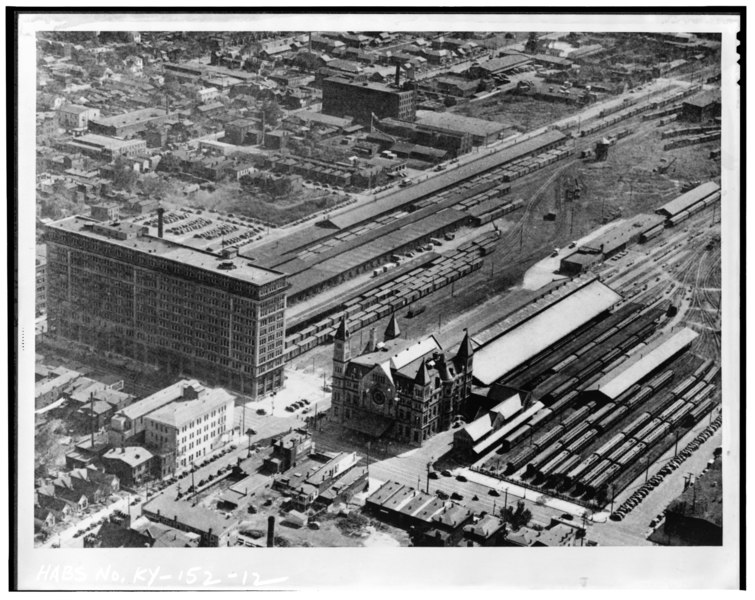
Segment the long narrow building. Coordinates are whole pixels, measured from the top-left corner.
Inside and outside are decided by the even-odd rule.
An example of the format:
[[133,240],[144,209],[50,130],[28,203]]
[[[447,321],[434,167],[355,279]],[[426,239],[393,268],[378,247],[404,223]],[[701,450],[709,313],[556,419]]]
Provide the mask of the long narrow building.
[[280,272],[259,267],[232,253],[203,251],[164,239],[160,214],[157,236],[147,226],[130,223],[102,223],[76,216],[53,223],[47,227],[49,332],[53,335],[81,342],[101,351],[110,351],[176,373],[182,373],[253,396],[273,391],[282,385],[287,277]]

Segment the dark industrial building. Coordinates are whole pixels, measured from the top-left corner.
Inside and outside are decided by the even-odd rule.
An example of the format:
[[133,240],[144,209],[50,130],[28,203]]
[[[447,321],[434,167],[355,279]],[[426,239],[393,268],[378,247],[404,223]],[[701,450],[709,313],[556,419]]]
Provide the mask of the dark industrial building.
[[147,226],[128,223],[101,223],[82,217],[72,217],[50,224],[46,231],[48,251],[48,326],[52,335],[77,341],[102,351],[111,351],[174,372],[184,372],[253,396],[277,389],[282,384],[287,278],[282,273],[251,265],[247,259],[222,253],[215,254],[162,239],[162,214],[159,215],[157,236]]
[[373,115],[379,118],[389,117],[410,121],[414,119],[416,110],[416,95],[414,89],[403,90],[398,87],[375,82],[355,82],[339,77],[334,77],[323,80],[323,93],[322,112],[326,114],[341,117],[353,117],[355,121],[365,124],[370,124]]
[[721,115],[721,106],[720,91],[715,90],[700,93],[690,98],[683,101],[680,118],[685,121],[698,122],[706,122]]
[[560,264],[560,271],[571,275],[580,273],[586,270],[595,263],[605,260],[624,250],[631,245],[640,241],[645,233],[663,224],[663,217],[656,215],[640,214],[611,228],[601,235],[583,244],[573,253],[563,258]]

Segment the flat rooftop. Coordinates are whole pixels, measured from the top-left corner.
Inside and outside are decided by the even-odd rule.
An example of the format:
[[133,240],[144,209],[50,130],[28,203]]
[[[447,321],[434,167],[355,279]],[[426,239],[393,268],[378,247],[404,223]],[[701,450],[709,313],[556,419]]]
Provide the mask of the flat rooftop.
[[234,396],[221,388],[216,388],[200,394],[199,398],[179,401],[168,404],[151,413],[147,418],[151,420],[179,428],[195,419],[205,415],[211,411],[225,406],[234,401]]
[[386,93],[391,93],[393,94],[405,92],[405,91],[387,84],[376,82],[356,82],[340,77],[332,77],[325,80],[356,88],[361,88]]
[[433,111],[418,110],[416,114],[416,123],[421,126],[436,127],[455,130],[469,133],[474,136],[484,137],[498,134],[511,127],[504,123],[471,117],[467,117],[459,114],[447,112],[442,113]]
[[128,140],[90,133],[73,139],[68,143],[76,145],[86,145],[110,149],[117,149],[126,146],[130,146],[144,142],[142,139]]
[[157,108],[147,108],[118,115],[107,117],[99,117],[90,121],[101,125],[121,127],[136,124],[156,118],[165,117],[167,114],[165,110]]
[[[100,227],[96,231],[93,227],[97,222],[82,216],[74,216],[49,224],[48,228],[74,233],[87,238],[123,247],[138,252],[176,262],[256,285],[263,285],[284,277],[283,273],[251,264],[248,258],[233,256],[226,258],[172,241],[142,232],[149,229],[127,222]],[[119,239],[113,235],[120,235],[126,239]],[[218,268],[222,263],[229,268]]]

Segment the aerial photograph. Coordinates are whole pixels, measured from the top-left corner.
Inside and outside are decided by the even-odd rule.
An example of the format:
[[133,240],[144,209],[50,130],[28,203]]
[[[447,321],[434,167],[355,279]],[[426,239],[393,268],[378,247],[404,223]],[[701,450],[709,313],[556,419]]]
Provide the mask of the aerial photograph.
[[722,249],[722,33],[492,31],[49,31],[36,33],[36,232],[35,324],[33,545],[36,549],[161,548],[723,546],[722,415]]

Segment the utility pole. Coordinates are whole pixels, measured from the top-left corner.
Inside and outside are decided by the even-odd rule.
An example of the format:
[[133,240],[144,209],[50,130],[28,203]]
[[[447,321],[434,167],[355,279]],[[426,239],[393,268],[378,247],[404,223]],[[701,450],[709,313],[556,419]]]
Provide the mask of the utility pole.
[[679,435],[678,428],[675,432],[675,441],[674,452],[674,456],[677,456],[678,453],[677,452]]
[[610,512],[613,513],[614,509],[615,493],[615,486],[613,483],[611,486],[612,495],[611,502],[611,508]]
[[649,457],[646,457],[645,460],[646,464],[645,479],[645,483],[647,483],[650,463]]
[[94,408],[94,392],[90,392],[90,428],[91,450],[94,454],[95,451],[94,444],[94,429],[95,425]]

